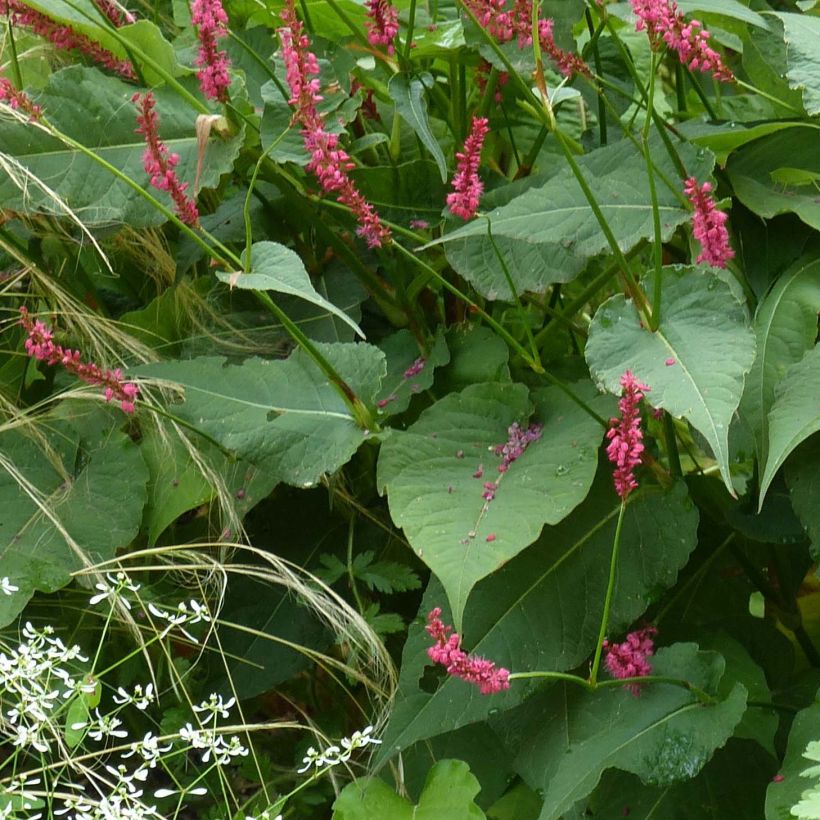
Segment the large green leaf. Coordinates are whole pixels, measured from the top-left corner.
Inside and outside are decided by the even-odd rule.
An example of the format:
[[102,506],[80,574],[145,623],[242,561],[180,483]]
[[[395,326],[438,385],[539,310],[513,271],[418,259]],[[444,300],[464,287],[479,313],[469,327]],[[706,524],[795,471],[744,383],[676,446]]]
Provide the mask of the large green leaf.
[[397,112],[410,126],[433,157],[438,167],[442,182],[447,180],[447,167],[445,158],[439,143],[430,130],[425,95],[426,82],[430,83],[434,82],[432,76],[428,74],[422,78],[396,74],[390,78],[388,89],[391,98],[395,104]]
[[759,502],[761,507],[768,489],[775,475],[791,452],[806,438],[820,430],[820,347],[815,347],[804,356],[801,361],[791,367],[776,389],[776,397],[768,417],[769,430],[767,459],[762,473]]
[[42,442],[29,439],[16,430],[3,433],[0,442],[0,572],[20,589],[10,596],[0,594],[0,625],[6,625],[21,611],[35,591],[54,592],[69,583],[72,572],[113,557],[116,550],[127,545],[137,534],[145,502],[148,472],[139,449],[127,436],[115,430],[108,429],[87,437],[61,421],[47,438],[48,455]]
[[[464,647],[515,671],[534,669],[565,671],[577,667],[595,648],[609,573],[609,562],[620,502],[614,492],[610,475],[602,470],[587,499],[560,525],[546,528],[538,542],[477,586],[464,613]],[[640,616],[663,591],[671,586],[696,543],[698,514],[681,481],[668,494],[655,489],[641,490],[631,496],[622,528],[618,578],[610,618],[610,634],[617,635]],[[465,682],[446,676],[434,691],[419,685],[430,662],[425,652],[431,643],[420,621],[411,626],[402,661],[398,693],[376,765],[418,741],[485,719],[488,715],[520,703],[533,689],[524,681],[516,681],[509,692],[487,697]],[[422,602],[421,615],[440,605],[447,614],[442,586],[433,578]]]
[[[470,591],[477,582],[536,540],[544,524],[557,524],[584,498],[592,482],[597,464],[596,452],[602,432],[596,421],[579,411],[576,405],[555,387],[533,394],[534,407],[524,385],[493,383],[473,386],[439,400],[405,432],[395,432],[382,446],[378,467],[378,486],[387,492],[392,519],[403,528],[415,552],[433,571],[444,585],[458,625]],[[508,427],[516,422],[526,428],[534,408],[534,419],[544,425],[542,434],[503,475],[497,469],[501,459],[490,451],[508,440]],[[494,500],[484,501],[485,481],[499,484]],[[595,391],[589,383],[576,386],[590,400]]]
[[[344,402],[315,363],[298,349],[286,360],[249,359],[240,364],[230,364],[223,357],[208,357],[146,365],[135,370],[138,374],[182,385],[185,390],[185,402],[171,407],[173,413],[215,439],[224,447],[255,463],[261,463],[281,481],[298,486],[314,484],[322,474],[335,471],[349,459],[369,434],[358,426]],[[365,344],[328,344],[316,343],[317,347],[363,401],[371,404],[385,371],[384,354],[376,348]]]
[[785,470],[785,477],[789,492],[792,506],[810,539],[810,549],[814,561],[820,561],[820,506],[817,502],[820,497],[820,437],[815,436],[802,444],[788,461]]
[[[606,769],[616,768],[638,775],[645,784],[664,785],[694,777],[730,736],[746,709],[747,692],[738,682],[726,698],[713,705],[703,705],[686,689],[663,684],[643,686],[638,697],[620,687],[591,693],[570,684],[556,684],[545,695],[519,709],[523,732],[517,740],[516,768],[530,785],[544,790],[544,806],[539,820],[555,820],[594,789]],[[653,674],[684,679],[703,689],[714,691],[723,673],[724,663],[719,653],[699,652],[696,644],[677,644],[659,650],[652,660]],[[532,719],[536,709],[540,719]]]
[[347,785],[334,803],[333,820],[437,820],[481,820],[486,816],[473,801],[481,787],[465,762],[455,760],[441,760],[433,766],[428,775],[418,805],[414,806],[394,792],[388,784],[376,778],[361,778]]
[[780,277],[758,308],[753,325],[757,341],[756,358],[747,378],[739,411],[753,433],[760,464],[765,464],[768,444],[768,414],[774,400],[775,389],[790,366],[797,362],[813,347],[817,332],[817,315],[820,310],[820,259],[803,258]]
[[218,272],[217,278],[233,287],[250,290],[268,290],[301,298],[328,311],[352,327],[360,336],[364,335],[346,313],[322,297],[315,289],[299,255],[285,246],[271,241],[255,242],[251,247],[251,268],[249,272]]
[[790,88],[802,90],[805,111],[811,116],[820,114],[820,56],[817,45],[820,40],[820,19],[809,15],[783,12],[776,15],[782,22],[784,26],[785,41],[787,46],[787,69],[786,73]]
[[[441,241],[446,242],[447,256],[453,267],[487,298],[509,300],[512,294],[488,234],[488,218],[492,226],[492,236],[509,269],[518,291],[543,292],[551,283],[571,281],[584,269],[591,258],[607,250],[609,244],[570,168],[565,167],[543,185],[531,188],[487,214],[448,234]],[[653,216],[643,156],[631,141],[623,141],[598,149],[577,160],[621,249],[628,250],[640,241],[653,235]],[[659,140],[652,152],[657,171],[658,202],[664,239],[669,238],[678,226],[690,220],[691,214],[682,201],[677,172]],[[701,179],[710,174],[715,158],[708,151],[683,143],[676,147],[689,172]]]
[[[769,218],[783,213],[792,212],[809,225],[820,231],[820,198],[810,176],[820,173],[820,141],[816,127],[809,126],[802,128],[793,128],[764,137],[733,153],[727,165],[727,172],[736,195],[745,206],[762,217]],[[796,169],[809,175],[805,180],[784,178],[779,175],[784,169]]]
[[654,406],[686,418],[706,439],[713,451],[727,488],[733,494],[729,465],[728,429],[743,392],[744,376],[754,361],[755,344],[745,308],[728,284],[711,272],[695,268],[664,268],[662,284],[662,319],[659,329],[654,333],[643,327],[633,304],[622,295],[613,296],[599,308],[594,317],[586,349],[586,357],[593,375],[604,387],[614,393],[620,393],[619,377],[628,369],[652,389],[647,398]]
[[[42,131],[14,120],[4,119],[0,121],[0,146],[49,187],[89,226],[123,221],[137,228],[162,223],[166,218],[134,190],[97,162]],[[63,133],[92,150],[96,155],[147,189],[150,181],[143,167],[144,140],[136,132],[136,107],[131,103],[134,87],[95,69],[72,66],[51,75],[47,88],[37,97],[52,124]],[[155,93],[160,121],[161,138],[180,159],[176,169],[179,179],[193,184],[197,166],[196,111],[183,102],[179,96],[164,89],[157,89]],[[6,174],[0,177],[0,198],[7,209],[31,213],[65,214],[51,197],[30,181],[22,191]],[[215,187],[222,173],[230,171],[242,142],[241,133],[228,139],[213,137],[208,141],[200,183],[202,187]],[[168,194],[152,189],[152,194],[170,207],[171,201]]]
[[787,750],[780,772],[782,777],[770,783],[766,795],[765,816],[767,820],[793,820],[790,810],[799,800],[803,791],[812,785],[812,780],[799,776],[809,765],[809,761],[802,757],[808,743],[820,739],[820,698],[816,698],[814,703],[799,712],[794,719],[789,735]]

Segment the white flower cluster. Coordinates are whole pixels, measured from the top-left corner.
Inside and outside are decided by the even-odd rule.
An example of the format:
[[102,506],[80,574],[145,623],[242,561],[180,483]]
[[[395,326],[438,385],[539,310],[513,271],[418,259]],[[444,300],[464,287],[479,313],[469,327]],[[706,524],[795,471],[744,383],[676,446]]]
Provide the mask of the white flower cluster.
[[61,700],[69,698],[78,692],[94,691],[96,684],[89,681],[76,680],[64,665],[76,661],[87,661],[78,646],[67,647],[54,633],[54,629],[49,626],[37,631],[29,621],[23,629],[23,640],[16,648],[0,651],[0,727],[13,745],[24,749],[31,747],[39,752],[49,752],[53,738],[61,735],[60,727],[52,724],[52,715]]
[[363,748],[371,744],[380,744],[382,741],[372,736],[373,726],[367,726],[364,730],[355,732],[350,738],[342,738],[338,746],[332,745],[320,752],[313,747],[309,747],[303,761],[304,766],[297,771],[304,774],[312,767],[320,769],[326,766],[334,766],[348,761],[355,750]]
[[110,600],[113,606],[118,600],[126,609],[131,609],[131,604],[123,592],[128,591],[135,593],[141,588],[139,584],[132,583],[126,573],[120,571],[115,574],[107,573],[106,576],[109,583],[99,582],[95,586],[99,593],[91,597],[89,601],[90,605],[95,605],[105,600]]
[[187,742],[191,748],[202,752],[201,759],[203,763],[208,763],[212,757],[215,764],[221,766],[229,764],[234,758],[248,756],[249,750],[243,746],[238,736],[232,736],[228,741],[217,729],[194,729],[189,722],[179,730],[180,738]]
[[183,627],[187,625],[211,622],[212,617],[207,605],[191,599],[188,605],[184,602],[180,602],[175,610],[170,611],[159,608],[152,603],[148,603],[148,610],[157,619],[166,621],[168,625],[162,630],[161,637],[165,637],[173,628],[178,627],[183,634],[193,643],[198,643],[197,639]]

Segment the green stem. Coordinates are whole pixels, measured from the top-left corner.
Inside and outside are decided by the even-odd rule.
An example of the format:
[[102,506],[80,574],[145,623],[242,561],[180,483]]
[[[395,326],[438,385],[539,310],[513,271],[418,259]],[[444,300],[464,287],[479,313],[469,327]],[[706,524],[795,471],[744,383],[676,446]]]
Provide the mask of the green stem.
[[369,52],[373,51],[373,48],[362,30],[356,25],[342,8],[336,0],[326,0],[327,3],[339,18],[351,32],[354,38],[366,48]]
[[626,507],[626,499],[622,499],[613,542],[608,583],[605,597],[601,624],[589,681],[593,686],[597,685],[597,681],[604,644],[608,628],[612,602],[616,580],[619,548],[622,528]]
[[410,0],[410,6],[408,16],[408,24],[406,37],[404,47],[404,60],[409,63],[414,32],[416,11],[416,0]]
[[737,78],[735,78],[735,84],[758,95],[763,97],[768,100],[787,109],[795,115],[802,116],[803,112],[780,99],[760,89]]
[[351,514],[348,531],[347,548],[347,569],[349,582],[357,607],[359,614],[363,616],[364,610],[363,602],[359,593],[354,570],[353,555],[354,530],[355,524],[355,514]]
[[[591,12],[589,8],[585,8],[585,18],[591,39],[593,59],[597,76],[603,78],[603,72],[600,51],[598,46],[599,34],[603,27],[599,27],[597,33],[592,17]],[[599,132],[599,140],[601,145],[606,145],[608,136],[607,129],[606,112],[606,108],[602,99],[603,93],[599,89],[597,102],[598,108]]]
[[11,66],[14,83],[18,90],[22,90],[23,86],[22,76],[18,60],[13,28],[11,20],[11,15],[6,19],[8,35],[8,39],[11,55]]
[[663,417],[664,433],[665,440],[671,475],[677,478],[683,475],[677,443],[676,431],[672,417],[668,411],[664,411]]
[[675,85],[678,113],[679,115],[687,112],[685,84],[685,75],[682,64],[678,61],[675,62]]
[[527,317],[508,266],[493,237],[490,218],[486,215],[487,223],[487,232],[488,238],[503,272],[513,297],[519,316],[519,318],[523,326],[529,342],[532,355],[532,360],[536,362],[541,366],[540,355]]
[[655,75],[657,68],[657,56],[654,50],[651,54],[651,64],[648,88],[646,96],[647,104],[647,111],[642,130],[642,145],[647,173],[652,211],[654,240],[653,244],[654,280],[652,310],[649,327],[653,332],[658,329],[661,317],[662,287],[662,239],[661,224],[655,180],[654,168],[649,147],[649,134],[653,119],[654,105]]
[[706,110],[709,117],[713,122],[719,118],[707,97],[699,81],[688,68],[684,66],[684,71],[701,102]]

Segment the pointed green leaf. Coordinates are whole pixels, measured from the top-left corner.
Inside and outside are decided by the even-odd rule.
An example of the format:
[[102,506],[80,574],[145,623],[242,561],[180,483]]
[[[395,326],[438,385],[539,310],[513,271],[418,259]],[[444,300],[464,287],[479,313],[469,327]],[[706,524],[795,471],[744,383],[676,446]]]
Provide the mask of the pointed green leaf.
[[[91,693],[80,690],[72,697],[67,710],[64,725],[64,733],[66,744],[71,749],[76,748],[82,741],[86,733],[87,724],[91,714],[91,710],[98,706],[101,698],[101,687],[100,682],[89,675],[85,675],[82,685],[87,685],[92,682],[96,685]],[[79,724],[86,724],[78,728],[73,728]]]
[[479,807],[473,802],[481,787],[465,762],[456,760],[441,760],[431,768],[417,806],[397,795],[387,783],[376,778],[363,778],[348,784],[334,803],[333,820],[445,820],[481,820],[486,817]]
[[251,249],[251,270],[247,272],[219,272],[216,277],[233,288],[252,290],[268,290],[301,298],[328,311],[349,325],[363,338],[364,334],[346,313],[322,297],[315,289],[299,255],[285,246],[275,242],[265,241],[252,244]]
[[[316,364],[302,350],[296,350],[287,360],[249,359],[240,364],[230,364],[223,357],[205,357],[184,361],[171,361],[139,367],[133,372],[181,385],[185,392],[185,401],[170,408],[171,412],[206,433],[226,448],[253,462],[265,462],[266,468],[280,480],[296,486],[313,485],[325,473],[331,473],[347,462],[368,434],[357,425],[347,406]],[[337,370],[363,402],[371,405],[385,371],[384,353],[367,344],[316,343],[316,347]]]
[[94,439],[79,435],[68,425],[57,423],[55,433],[48,437],[50,453],[15,430],[4,433],[0,439],[0,573],[20,590],[10,595],[0,595],[0,625],[6,625],[20,612],[36,590],[53,592],[68,584],[74,571],[113,557],[117,549],[126,546],[137,534],[145,502],[148,473],[139,448],[125,435],[115,430],[102,429]]
[[785,470],[785,477],[793,509],[803,526],[811,541],[810,550],[812,557],[815,561],[820,561],[820,506],[817,502],[820,497],[820,437],[814,437],[805,442],[788,461]]
[[767,460],[762,474],[759,503],[761,507],[774,476],[790,454],[802,441],[820,430],[820,347],[815,347],[806,354],[801,361],[791,367],[776,389],[776,397],[768,417],[769,431]]
[[[50,75],[48,86],[36,97],[52,124],[63,133],[92,150],[98,156],[146,189],[150,189],[142,158],[145,147],[142,137],[136,133],[136,109],[131,100],[135,87],[90,67],[72,66]],[[40,130],[4,117],[0,122],[0,145],[48,186],[88,225],[127,223],[135,228],[163,223],[166,218],[133,189],[97,162]],[[192,185],[196,174],[198,152],[196,126],[197,111],[191,108],[176,94],[162,88],[155,90],[161,138],[180,159],[176,169],[179,179]],[[22,191],[4,172],[0,177],[0,199],[6,208],[28,213],[65,214],[65,209],[56,204],[53,198],[29,180]],[[230,171],[242,143],[242,132],[228,139],[212,136],[208,141],[200,183],[202,187],[216,187],[221,175]],[[169,194],[151,188],[151,193],[171,209],[172,205]]]
[[425,94],[425,81],[433,82],[432,78],[428,73],[422,78],[409,76],[401,74],[394,74],[389,81],[388,91],[396,106],[396,110],[414,131],[435,160],[443,183],[447,180],[447,167],[445,158],[439,143],[430,130]]
[[[560,525],[546,528],[537,543],[476,586],[464,616],[464,648],[517,672],[535,669],[566,671],[577,667],[595,648],[608,580],[609,562],[620,502],[614,492],[609,472],[602,469],[587,499]],[[655,488],[637,491],[630,498],[622,529],[618,578],[610,618],[610,632],[616,635],[637,619],[664,589],[671,587],[697,541],[698,514],[681,481],[665,494]],[[464,681],[443,676],[434,692],[419,685],[431,663],[425,651],[431,644],[421,622],[434,606],[444,609],[443,619],[450,620],[441,584],[434,578],[428,587],[418,621],[411,626],[402,661],[398,693],[375,765],[422,740],[487,718],[491,711],[509,709],[531,694],[534,684],[517,680],[509,691],[489,698]]]
[[[543,185],[530,188],[508,202],[443,237],[449,262],[486,298],[510,300],[512,296],[507,280],[487,233],[487,218],[491,222],[493,239],[506,262],[519,291],[543,292],[551,283],[571,281],[584,269],[591,258],[608,250],[609,244],[570,168],[565,167]],[[621,249],[627,251],[642,239],[653,237],[653,215],[644,160],[639,150],[628,139],[596,150],[577,160]],[[678,226],[691,220],[691,213],[682,200],[677,173],[664,147],[659,142],[651,151],[658,170],[658,203],[664,240],[668,239]],[[692,174],[700,178],[708,177],[715,160],[710,152],[684,143],[677,146],[683,162]],[[661,181],[661,176],[675,183],[670,187]],[[498,189],[493,195],[502,196],[506,189]]]
[[652,389],[647,398],[653,406],[666,409],[673,415],[685,417],[705,438],[712,449],[727,488],[733,494],[729,465],[728,429],[743,392],[744,376],[754,360],[755,343],[744,304],[739,302],[728,284],[711,272],[693,268],[665,268],[663,272],[662,319],[658,331],[654,333],[642,326],[633,304],[622,295],[613,296],[599,308],[594,317],[585,353],[592,374],[604,387],[614,393],[620,393],[619,377],[628,369]]
[[791,365],[797,362],[813,347],[817,331],[817,315],[820,310],[820,260],[803,258],[779,278],[758,308],[753,325],[757,341],[757,350],[754,363],[747,377],[740,409],[741,416],[753,431],[760,465],[765,464],[768,442],[768,415],[774,400],[775,389]]
[[[402,527],[419,557],[432,569],[444,586],[458,624],[474,584],[536,540],[544,523],[555,524],[564,518],[587,494],[597,466],[596,451],[602,432],[597,422],[579,411],[577,406],[555,387],[534,394],[535,421],[544,425],[542,434],[503,475],[497,471],[501,460],[491,449],[506,442],[510,425],[516,422],[527,428],[533,408],[526,388],[519,384],[482,384],[445,397],[422,414],[418,421],[405,431],[396,431],[383,444],[378,463],[378,485],[387,492],[391,514],[396,524]],[[493,501],[484,501],[485,481],[499,484]],[[595,394],[590,383],[576,386],[588,400]]]
[[820,114],[820,56],[817,45],[820,40],[820,19],[806,14],[782,12],[775,14],[784,24],[785,41],[787,46],[787,69],[786,74],[790,88],[802,90],[805,111],[811,116]]
[[[518,743],[517,769],[530,785],[542,788],[545,802],[539,820],[555,820],[594,789],[605,770],[614,767],[638,775],[645,784],[663,785],[693,778],[719,748],[727,742],[746,709],[747,691],[738,682],[725,699],[713,705],[703,705],[686,689],[666,684],[643,685],[638,697],[618,686],[590,693],[569,684],[557,684],[535,702],[518,709],[524,729]],[[653,674],[686,680],[703,689],[714,691],[723,673],[724,660],[715,652],[699,652],[696,644],[677,644],[660,649],[652,660]],[[540,719],[533,720],[531,712],[536,709]]]

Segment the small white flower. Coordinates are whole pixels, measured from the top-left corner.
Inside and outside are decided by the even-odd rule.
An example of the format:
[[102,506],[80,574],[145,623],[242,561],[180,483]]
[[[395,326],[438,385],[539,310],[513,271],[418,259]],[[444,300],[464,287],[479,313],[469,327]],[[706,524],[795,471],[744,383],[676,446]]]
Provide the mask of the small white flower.
[[95,605],[106,599],[110,599],[112,603],[118,600],[128,609],[131,610],[131,604],[128,600],[122,593],[126,590],[135,593],[141,588],[139,584],[132,583],[126,574],[120,571],[113,575],[110,573],[105,574],[110,583],[100,582],[95,584],[95,588],[99,590],[98,594],[92,596],[89,602],[91,605]]
[[153,684],[149,683],[144,688],[139,684],[135,685],[133,693],[129,693],[122,687],[118,687],[117,692],[113,697],[114,702],[120,705],[133,704],[138,710],[143,711],[155,700],[153,688]]
[[232,696],[227,702],[223,702],[222,696],[215,693],[211,693],[209,700],[201,702],[198,706],[193,706],[194,711],[198,713],[209,712],[214,715],[218,715],[224,718],[229,718],[229,711],[236,701]]
[[0,579],[0,590],[4,594],[10,596],[15,592],[19,591],[19,587],[11,584],[9,577],[5,576]]
[[158,737],[148,732],[141,741],[132,744],[130,751],[123,753],[122,757],[127,758],[136,754],[140,755],[149,768],[154,768],[162,755],[172,749],[172,745],[160,746]]
[[[128,734],[126,730],[118,728],[123,724],[117,717],[108,715],[104,716],[100,714],[99,709],[95,709],[96,720],[89,727],[88,736],[95,741],[100,741],[105,737],[126,738]],[[83,724],[77,724],[75,728],[82,728]]]
[[363,730],[357,731],[349,738],[342,738],[339,746],[334,745],[328,746],[321,754],[313,747],[309,747],[303,761],[303,768],[297,769],[298,773],[305,773],[312,767],[319,769],[325,766],[332,766],[347,762],[354,751],[372,744],[380,744],[382,741],[372,736],[373,726],[368,726]]

